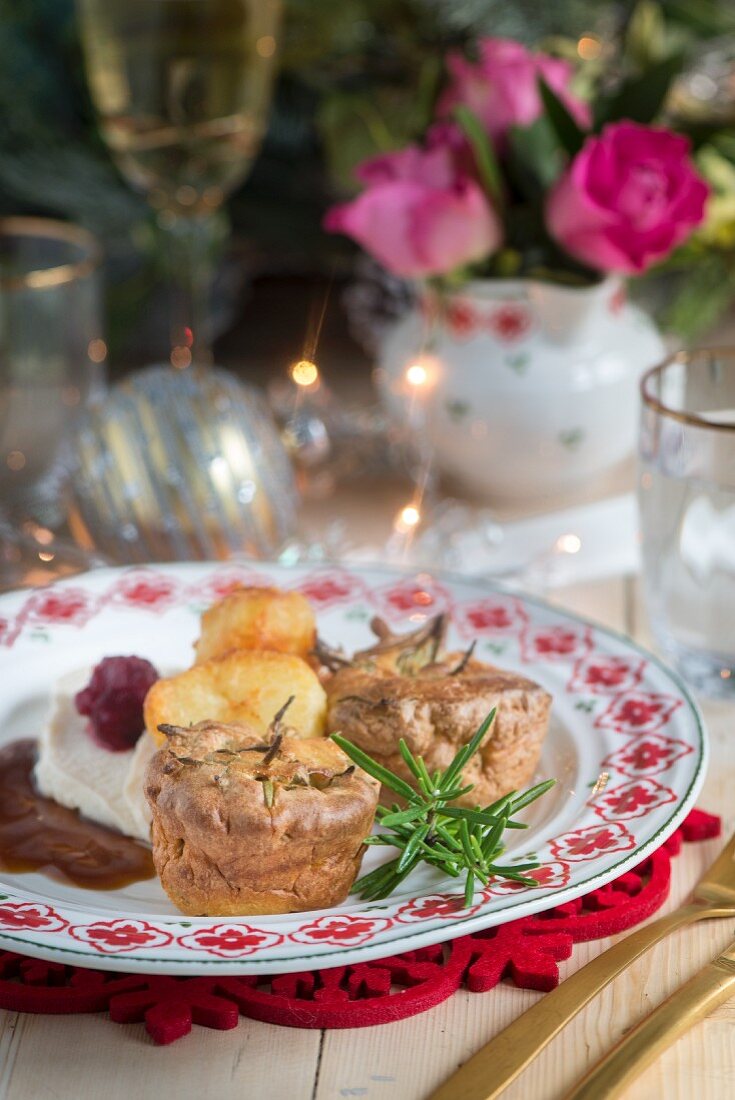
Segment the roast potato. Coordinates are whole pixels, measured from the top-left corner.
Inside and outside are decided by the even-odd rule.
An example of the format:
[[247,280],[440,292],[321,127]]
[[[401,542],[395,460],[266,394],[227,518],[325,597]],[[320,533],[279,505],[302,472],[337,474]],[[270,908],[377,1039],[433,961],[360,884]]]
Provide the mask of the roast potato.
[[146,696],[144,710],[146,728],[160,745],[164,739],[157,728],[162,724],[188,726],[206,719],[223,722],[246,721],[262,733],[266,732],[274,715],[292,695],[295,699],[289,711],[289,723],[296,737],[321,737],[325,732],[326,694],[315,673],[300,657],[291,654],[237,650],[222,658],[203,662],[177,675],[154,683]]
[[305,657],[315,644],[316,630],[314,614],[308,600],[300,593],[293,591],[283,591],[273,587],[243,587],[234,590],[203,613],[201,621],[201,635],[195,647],[197,664],[222,656],[234,650],[273,651],[294,654]]

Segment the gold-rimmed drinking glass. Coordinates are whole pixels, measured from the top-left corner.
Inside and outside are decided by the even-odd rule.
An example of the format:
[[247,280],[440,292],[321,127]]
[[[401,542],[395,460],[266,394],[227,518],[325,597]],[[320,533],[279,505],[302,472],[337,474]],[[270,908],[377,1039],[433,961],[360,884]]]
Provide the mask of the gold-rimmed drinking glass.
[[76,549],[58,547],[50,528],[64,518],[63,491],[68,468],[65,454],[77,414],[103,385],[106,348],[103,336],[99,271],[101,252],[95,237],[79,226],[44,218],[9,217],[0,220],[0,588],[38,581],[40,573],[64,571],[62,557],[73,571],[85,565]]
[[695,686],[707,695],[735,697],[735,348],[706,348],[680,352],[645,374],[641,384],[642,404],[639,487],[645,595],[653,634],[660,648]]
[[210,334],[207,330],[213,254],[222,230],[221,206],[226,196],[245,178],[258,150],[267,115],[275,63],[280,10],[279,0],[77,0],[88,80],[103,136],[121,172],[132,186],[145,194],[169,243],[168,272],[172,286],[171,363],[178,368],[211,361]]

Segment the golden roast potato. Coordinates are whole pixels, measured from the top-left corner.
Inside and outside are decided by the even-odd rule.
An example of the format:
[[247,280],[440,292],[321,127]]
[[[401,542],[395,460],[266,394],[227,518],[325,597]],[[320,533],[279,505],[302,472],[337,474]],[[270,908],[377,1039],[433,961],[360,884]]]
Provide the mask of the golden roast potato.
[[234,650],[276,651],[305,657],[315,644],[316,630],[314,614],[308,600],[300,593],[293,591],[283,591],[273,587],[243,587],[234,590],[203,613],[201,621],[201,635],[196,645],[196,664],[222,656]]
[[206,661],[170,678],[162,679],[153,684],[144,700],[145,727],[160,745],[164,740],[157,727],[162,724],[189,726],[204,720],[224,722],[246,721],[265,734],[274,715],[292,695],[294,700],[289,712],[289,725],[296,737],[322,737],[325,731],[326,695],[315,673],[300,657],[291,654],[237,650],[220,659]]

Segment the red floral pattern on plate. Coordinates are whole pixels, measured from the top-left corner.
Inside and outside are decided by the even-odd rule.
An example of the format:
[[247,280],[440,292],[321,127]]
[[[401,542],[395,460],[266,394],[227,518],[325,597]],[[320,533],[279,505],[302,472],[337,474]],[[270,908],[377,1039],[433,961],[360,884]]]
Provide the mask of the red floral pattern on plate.
[[468,301],[461,299],[453,299],[447,304],[445,314],[445,322],[450,331],[453,338],[460,340],[469,338],[476,334],[479,326],[479,321],[476,311]]
[[297,589],[321,609],[348,602],[365,595],[365,586],[358,578],[344,571],[334,571],[314,574],[298,584]]
[[178,602],[181,586],[175,579],[162,574],[147,570],[128,572],[111,590],[108,599],[111,604],[136,610],[142,609],[160,613],[166,610]]
[[165,947],[173,941],[173,936],[159,927],[154,926],[143,920],[135,919],[122,918],[112,921],[100,921],[87,925],[72,926],[69,931],[74,938],[90,945],[100,952],[105,954],[126,952],[135,950]]
[[609,655],[594,654],[580,659],[574,666],[572,676],[566,688],[571,692],[598,694],[615,694],[635,688],[640,683],[647,663],[645,659],[633,661],[628,658]]
[[542,865],[534,870],[525,873],[536,882],[536,886],[527,886],[523,884],[499,878],[491,881],[488,888],[488,892],[493,895],[505,895],[533,889],[558,889],[569,883],[570,871],[568,864],[561,861],[557,861]]
[[0,646],[4,646],[11,647],[19,633],[20,629],[16,622],[5,618],[0,618]]
[[23,606],[19,618],[25,622],[48,625],[71,625],[82,627],[99,611],[99,600],[81,588],[65,587],[42,590],[32,595]]
[[593,648],[592,633],[590,627],[558,625],[549,627],[529,627],[521,634],[521,659],[526,662],[540,661],[567,662],[584,657]]
[[177,938],[177,943],[187,949],[196,951],[203,950],[208,953],[225,958],[241,958],[281,943],[285,937],[278,934],[252,927],[246,924],[220,924],[205,928],[201,928]]
[[606,821],[631,819],[645,816],[658,807],[667,803],[676,801],[677,796],[669,789],[648,778],[644,778],[631,781],[618,787],[606,790],[589,801],[589,805],[593,807],[595,813]]
[[272,580],[264,574],[256,572],[244,566],[233,566],[217,570],[203,582],[189,588],[189,596],[205,603],[214,602],[228,595],[236,589],[243,586],[264,587],[272,585]]
[[37,903],[26,903],[0,902],[0,930],[29,930],[45,932],[58,932],[68,927],[68,922],[64,919],[49,905]]
[[563,834],[551,841],[549,847],[554,856],[573,862],[595,859],[615,852],[628,850],[635,847],[635,839],[621,822],[613,822],[602,826],[591,826]]
[[658,774],[669,769],[676,760],[693,752],[693,747],[680,740],[667,738],[656,733],[641,739],[636,739],[607,757],[603,762],[603,766],[613,769],[633,778],[641,776]]
[[302,943],[324,943],[340,946],[354,946],[362,944],[374,938],[376,934],[389,928],[395,921],[388,918],[375,918],[368,916],[337,915],[324,915],[301,927],[290,935],[290,940]]
[[398,621],[408,618],[415,622],[417,616],[427,618],[451,609],[451,598],[447,589],[429,574],[419,574],[412,578],[373,591],[373,602],[387,618]]
[[499,595],[460,606],[455,611],[456,626],[464,637],[474,637],[486,635],[502,635],[506,637],[515,634],[527,625],[528,618],[520,601],[516,598]]
[[635,691],[623,694],[612,700],[608,707],[595,721],[595,728],[610,729],[623,733],[634,734],[650,733],[660,729],[668,723],[675,710],[682,705],[682,701],[666,694]]
[[462,894],[443,894],[439,893],[414,899],[399,908],[396,919],[402,922],[411,923],[429,919],[454,919],[458,917],[469,917],[481,908],[482,900],[469,907],[464,907],[464,898]]
[[512,343],[524,337],[531,329],[533,325],[533,315],[529,309],[523,305],[509,302],[493,310],[487,318],[487,327],[496,338],[506,343]]

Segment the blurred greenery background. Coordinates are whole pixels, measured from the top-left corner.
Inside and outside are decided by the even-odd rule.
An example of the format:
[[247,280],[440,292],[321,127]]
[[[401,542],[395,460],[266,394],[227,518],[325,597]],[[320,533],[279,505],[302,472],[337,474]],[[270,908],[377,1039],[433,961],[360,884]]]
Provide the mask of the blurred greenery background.
[[[681,54],[684,70],[669,109],[685,119],[718,194],[718,217],[647,290],[668,328],[692,339],[735,298],[735,4],[730,0],[555,0],[554,4],[528,0],[286,0],[280,74],[266,141],[253,173],[227,204],[236,242],[221,272],[222,328],[230,321],[226,301],[238,298],[244,280],[262,272],[312,272],[317,276],[350,259],[348,243],[324,236],[319,225],[327,204],[350,188],[352,168],[364,155],[398,146],[418,133],[428,121],[441,79],[443,57],[449,47],[466,45],[481,34],[512,37],[577,58],[580,38],[590,36],[599,43],[611,80],[617,68],[646,68],[668,54]],[[0,212],[59,216],[87,225],[103,240],[106,252],[111,346],[134,357],[136,344],[146,344],[145,317],[161,273],[155,223],[145,202],[123,182],[97,132],[84,75],[72,0],[3,0],[0,17]],[[595,75],[595,58],[586,60],[581,79]]]

